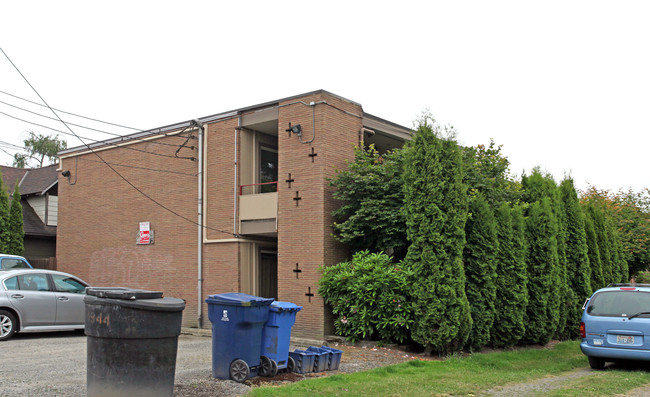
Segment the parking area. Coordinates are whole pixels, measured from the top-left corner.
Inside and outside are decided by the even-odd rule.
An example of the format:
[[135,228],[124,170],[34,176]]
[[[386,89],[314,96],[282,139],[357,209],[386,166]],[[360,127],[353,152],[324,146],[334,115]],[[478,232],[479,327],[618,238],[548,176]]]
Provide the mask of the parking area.
[[[86,394],[86,336],[80,331],[75,332],[40,333],[32,334],[17,334],[12,339],[0,343],[2,365],[0,365],[0,397],[19,396],[82,396]],[[208,337],[181,335],[179,341],[175,382],[182,389],[175,395],[186,395],[185,391],[195,388],[190,386],[205,383],[211,379],[211,339]],[[209,387],[215,395],[234,396],[248,392],[248,386],[229,381],[214,381]]]

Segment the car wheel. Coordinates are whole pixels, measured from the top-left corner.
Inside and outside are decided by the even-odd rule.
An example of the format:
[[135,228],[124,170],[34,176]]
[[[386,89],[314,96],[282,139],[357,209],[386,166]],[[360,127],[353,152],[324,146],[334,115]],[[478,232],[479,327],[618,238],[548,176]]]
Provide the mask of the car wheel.
[[8,339],[15,333],[17,324],[16,320],[13,314],[9,312],[4,310],[0,310],[0,342]]
[[606,362],[605,359],[599,357],[595,357],[589,356],[588,357],[589,364],[591,368],[597,370],[603,370]]

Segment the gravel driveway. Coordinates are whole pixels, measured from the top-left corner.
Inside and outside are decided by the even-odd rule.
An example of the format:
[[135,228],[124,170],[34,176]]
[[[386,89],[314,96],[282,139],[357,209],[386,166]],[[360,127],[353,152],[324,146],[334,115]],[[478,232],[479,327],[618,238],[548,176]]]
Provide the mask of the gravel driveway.
[[[58,333],[18,334],[8,341],[0,342],[0,397],[26,396],[86,396],[86,336],[81,332],[60,332]],[[233,381],[214,379],[211,375],[211,338],[203,336],[181,335],[179,341],[175,380],[174,396],[240,396],[247,393],[251,386],[298,381],[305,378],[328,375],[333,372],[303,375],[297,374],[280,374],[274,378],[251,378],[242,385]],[[388,365],[412,359],[410,354],[397,350],[381,348],[331,345],[344,351],[339,372],[354,372],[375,367]],[[295,346],[303,349],[307,346]]]

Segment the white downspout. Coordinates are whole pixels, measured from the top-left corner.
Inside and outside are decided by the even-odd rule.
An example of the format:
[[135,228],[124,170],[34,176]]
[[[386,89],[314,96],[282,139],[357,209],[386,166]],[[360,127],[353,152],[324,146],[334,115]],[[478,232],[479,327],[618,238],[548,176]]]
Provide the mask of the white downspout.
[[197,281],[198,301],[197,322],[198,328],[203,328],[203,301],[202,297],[203,271],[203,193],[203,169],[204,157],[203,153],[204,135],[204,127],[198,119],[194,119],[194,123],[198,126],[198,235],[197,240],[198,244],[197,259],[197,273],[198,277]]

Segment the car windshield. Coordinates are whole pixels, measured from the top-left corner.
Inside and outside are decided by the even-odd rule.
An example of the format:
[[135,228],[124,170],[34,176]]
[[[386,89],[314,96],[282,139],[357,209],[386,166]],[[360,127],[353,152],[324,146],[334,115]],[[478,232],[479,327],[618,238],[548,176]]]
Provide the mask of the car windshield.
[[637,291],[604,291],[594,295],[590,301],[587,309],[587,313],[594,316],[621,317],[628,317],[632,316],[646,318],[650,317],[648,313],[639,315],[637,314],[647,312],[650,307],[650,292]]

